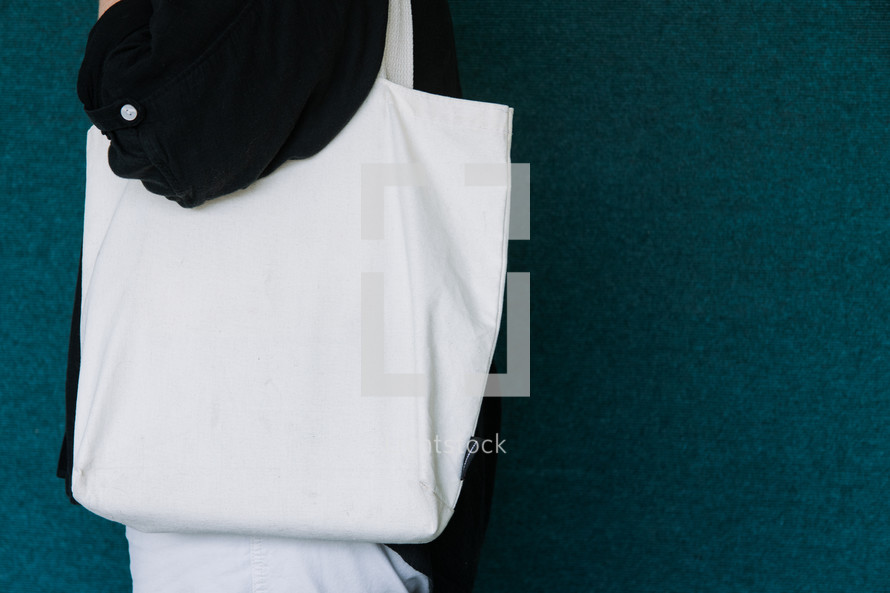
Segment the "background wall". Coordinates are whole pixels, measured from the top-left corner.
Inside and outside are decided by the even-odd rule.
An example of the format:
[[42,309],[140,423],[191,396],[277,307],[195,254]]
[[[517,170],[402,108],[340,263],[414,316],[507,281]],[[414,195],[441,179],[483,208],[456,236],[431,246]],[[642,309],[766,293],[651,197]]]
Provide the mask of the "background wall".
[[[890,324],[890,9],[885,2],[601,1],[452,0],[465,96],[515,106],[514,161],[532,163],[532,241],[510,245],[511,270],[532,273],[532,399],[505,401],[505,447],[478,591],[875,591],[890,588],[890,365],[887,361]],[[67,503],[54,472],[62,427],[65,348],[81,231],[84,117],[73,91],[77,65],[96,9],[90,1],[0,2],[0,344],[0,591],[126,591],[129,581],[122,530]]]
[[88,123],[73,89],[88,30],[97,12],[92,1],[0,2],[0,198],[0,435],[0,590],[12,592],[124,592],[129,586],[128,559],[122,530],[67,503],[62,482],[54,477],[64,423],[64,373],[66,358],[65,338],[70,322],[82,230],[84,135]]

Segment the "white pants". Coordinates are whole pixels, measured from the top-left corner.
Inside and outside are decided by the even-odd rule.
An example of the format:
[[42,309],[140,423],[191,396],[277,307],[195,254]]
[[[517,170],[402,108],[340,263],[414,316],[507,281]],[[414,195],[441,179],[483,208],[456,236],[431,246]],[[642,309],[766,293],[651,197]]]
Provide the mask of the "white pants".
[[150,534],[127,528],[126,533],[129,542],[130,562],[134,593],[429,593],[428,578],[412,568],[396,553],[381,544],[256,537],[232,535]]

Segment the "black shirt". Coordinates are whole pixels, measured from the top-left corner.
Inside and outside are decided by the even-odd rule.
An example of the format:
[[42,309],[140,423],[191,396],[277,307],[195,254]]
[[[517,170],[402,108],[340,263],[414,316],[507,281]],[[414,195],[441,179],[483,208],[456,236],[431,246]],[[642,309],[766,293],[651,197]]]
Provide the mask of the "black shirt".
[[[355,113],[372,86],[382,59],[387,17],[387,0],[192,0],[183,3],[170,0],[123,0],[109,9],[92,29],[78,80],[78,93],[92,122],[110,138],[109,165],[118,176],[140,179],[147,189],[190,207],[242,188],[274,170],[287,159],[309,157],[323,148]],[[126,105],[129,112],[125,118],[121,111]]]

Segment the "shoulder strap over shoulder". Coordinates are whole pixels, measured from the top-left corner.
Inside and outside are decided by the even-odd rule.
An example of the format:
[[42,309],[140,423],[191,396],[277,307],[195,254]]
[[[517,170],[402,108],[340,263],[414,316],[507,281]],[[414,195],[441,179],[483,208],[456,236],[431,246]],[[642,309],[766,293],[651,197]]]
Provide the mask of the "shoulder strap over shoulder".
[[396,84],[413,89],[413,27],[411,5],[410,0],[390,0],[384,57],[380,76]]

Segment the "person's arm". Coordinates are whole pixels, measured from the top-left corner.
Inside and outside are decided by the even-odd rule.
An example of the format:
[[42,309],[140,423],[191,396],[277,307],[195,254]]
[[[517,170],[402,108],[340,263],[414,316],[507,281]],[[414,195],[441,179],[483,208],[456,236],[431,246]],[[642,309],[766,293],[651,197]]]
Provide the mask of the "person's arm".
[[109,7],[121,0],[99,0],[99,8],[98,17],[100,18]]
[[387,13],[387,0],[188,0],[102,0],[105,10],[91,32],[78,81],[78,92],[90,120],[110,139],[109,164],[117,176],[141,180],[148,190],[190,207],[243,188],[291,158],[306,158],[318,152],[346,125],[372,87],[382,59]]

